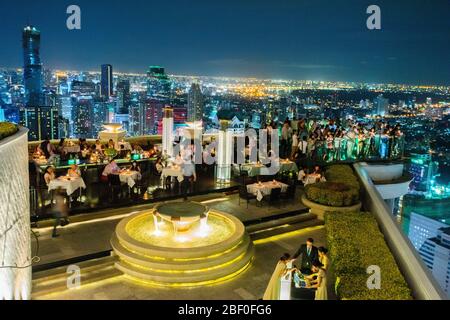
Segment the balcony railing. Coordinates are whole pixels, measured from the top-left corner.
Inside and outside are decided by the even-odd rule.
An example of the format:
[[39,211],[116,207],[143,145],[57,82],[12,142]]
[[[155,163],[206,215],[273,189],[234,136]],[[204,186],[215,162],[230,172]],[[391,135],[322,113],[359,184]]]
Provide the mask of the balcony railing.
[[394,220],[391,211],[381,196],[367,172],[364,168],[363,164],[355,163],[354,167],[362,185],[363,189],[363,202],[366,209],[372,212],[376,218],[387,243],[394,256],[399,267],[412,291],[415,298],[421,300],[446,300],[447,296],[443,291],[426,266],[417,252],[408,239]]

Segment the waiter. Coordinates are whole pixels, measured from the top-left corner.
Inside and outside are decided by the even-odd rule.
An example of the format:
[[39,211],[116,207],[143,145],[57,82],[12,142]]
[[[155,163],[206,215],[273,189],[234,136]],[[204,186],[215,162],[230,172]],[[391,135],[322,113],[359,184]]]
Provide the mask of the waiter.
[[197,178],[196,175],[195,169],[195,165],[190,158],[191,157],[187,157],[184,161],[182,165],[182,171],[184,179],[183,180],[181,186],[181,191],[184,196],[184,200],[187,200],[187,194],[190,187],[191,181],[195,182]]

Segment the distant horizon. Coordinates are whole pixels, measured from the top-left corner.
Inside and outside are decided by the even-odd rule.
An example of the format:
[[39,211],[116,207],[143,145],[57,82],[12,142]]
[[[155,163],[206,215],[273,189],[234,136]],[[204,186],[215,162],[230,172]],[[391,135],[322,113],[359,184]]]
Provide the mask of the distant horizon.
[[[267,81],[290,81],[309,82],[342,83],[348,84],[355,83],[353,84],[376,85],[390,85],[401,86],[424,87],[441,87],[450,88],[450,84],[431,84],[405,83],[383,82],[354,81],[350,80],[331,80],[290,78],[267,78],[255,76],[238,76],[230,75],[232,76],[220,75],[207,75],[183,74],[167,72],[167,67],[161,65],[165,70],[167,75],[174,77],[182,77],[205,78],[214,78],[243,79],[249,79]],[[99,64],[99,70],[77,69],[69,69],[48,67],[43,64],[43,70],[48,69],[52,71],[69,72],[76,72],[101,73],[100,66]],[[117,71],[113,65],[113,74],[118,74],[140,76],[146,76],[146,72],[138,72],[118,70]],[[0,66],[0,70],[23,70],[23,67],[8,67]]]
[[0,2],[0,11],[4,13],[2,20],[2,47],[0,61],[7,67],[21,66],[23,58],[21,32],[26,25],[33,25],[41,31],[41,59],[45,66],[68,70],[95,70],[106,61],[127,73],[142,73],[150,62],[164,66],[169,74],[201,76],[317,81],[438,86],[450,86],[450,17],[450,2],[437,0],[411,2],[406,0],[389,1],[378,0],[376,4],[381,9],[381,30],[369,30],[366,23],[369,16],[366,11],[370,3],[363,0],[332,1],[328,0],[305,1],[301,0],[287,0],[280,3],[268,0],[194,1],[174,0],[170,2],[135,0],[76,1],[81,10],[81,30],[69,30],[66,25],[68,1],[44,0],[37,2],[29,0],[18,0],[14,2]]

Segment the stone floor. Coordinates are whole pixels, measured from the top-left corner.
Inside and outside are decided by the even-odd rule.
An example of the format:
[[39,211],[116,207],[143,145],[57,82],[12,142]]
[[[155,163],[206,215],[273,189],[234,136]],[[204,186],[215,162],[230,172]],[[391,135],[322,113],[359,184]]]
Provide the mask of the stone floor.
[[[57,238],[51,238],[52,225],[52,221],[44,221],[40,223],[40,228],[32,229],[38,233],[39,245],[39,255],[41,259],[38,264],[45,264],[67,259],[109,250],[111,249],[110,242],[111,237],[118,222],[129,214],[144,210],[151,208],[154,204],[107,210],[93,214],[80,215],[72,218],[70,225],[63,228],[59,228],[58,233],[61,235]],[[234,194],[228,195],[224,193],[214,193],[206,195],[193,197],[189,200],[202,202],[206,203],[209,207],[232,214],[239,218],[243,222],[282,214],[288,212],[305,210],[299,199],[301,190],[299,190],[295,201],[285,202],[279,206],[269,206],[266,202],[257,206],[255,200],[250,203],[248,209],[245,202],[238,203],[238,195]],[[37,248],[36,239],[32,236],[32,245],[34,251]]]
[[[107,300],[111,299],[128,300],[138,299],[143,300],[164,300],[168,299],[189,300],[208,300],[212,299],[223,300],[247,300],[260,299],[264,292],[279,257],[286,252],[293,254],[301,244],[309,237],[314,238],[317,246],[325,245],[325,230],[323,226],[318,226],[295,231],[255,241],[255,257],[251,266],[245,271],[236,277],[223,283],[196,288],[164,288],[145,286],[134,282],[124,276],[120,276],[83,286],[79,288],[61,293],[55,293],[42,298],[48,299],[71,300]],[[93,233],[92,237],[97,236]]]

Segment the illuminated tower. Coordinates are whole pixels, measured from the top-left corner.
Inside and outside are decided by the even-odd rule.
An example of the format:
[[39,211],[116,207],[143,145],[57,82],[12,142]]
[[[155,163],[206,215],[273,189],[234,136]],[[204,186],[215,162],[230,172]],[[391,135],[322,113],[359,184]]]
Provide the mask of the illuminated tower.
[[164,109],[163,120],[163,132],[162,136],[163,152],[165,151],[171,158],[173,155],[173,147],[174,137],[173,135],[174,127],[173,108],[169,107],[165,107]]
[[148,80],[147,81],[147,94],[149,98],[154,99],[168,103],[170,100],[170,95],[171,83],[169,77],[167,76],[163,67],[155,66],[151,66],[147,73]]
[[40,31],[32,26],[26,26],[23,30],[22,39],[24,59],[24,70],[23,72],[26,101],[26,106],[39,106],[43,103],[42,74],[42,65],[40,59]]
[[188,121],[191,122],[198,122],[203,120],[203,97],[199,84],[195,83],[193,83],[189,92],[188,99]]
[[117,84],[117,104],[116,113],[123,114],[128,114],[129,112],[131,100],[130,89],[130,81],[128,80],[120,80]]
[[101,86],[100,95],[105,98],[109,98],[113,93],[113,69],[112,65],[109,64],[105,64],[101,66]]

